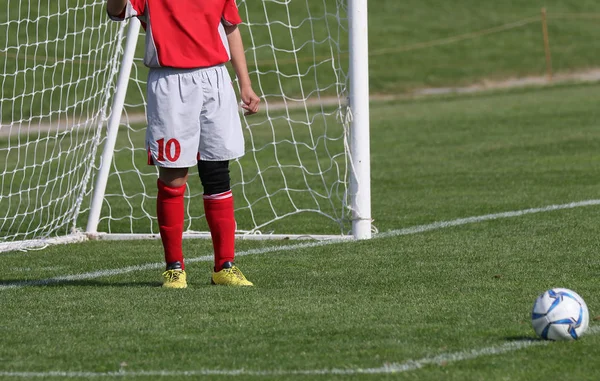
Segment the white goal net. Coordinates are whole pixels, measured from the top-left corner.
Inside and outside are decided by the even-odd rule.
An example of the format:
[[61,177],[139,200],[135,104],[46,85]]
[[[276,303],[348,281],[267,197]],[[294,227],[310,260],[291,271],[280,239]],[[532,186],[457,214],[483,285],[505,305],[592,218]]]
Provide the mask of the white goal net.
[[0,238],[3,243],[18,241],[15,245],[3,245],[10,248],[20,247],[23,242],[67,235],[77,226],[78,216],[89,191],[89,180],[93,175],[97,149],[102,135],[101,125],[111,97],[111,89],[118,66],[113,63],[118,53],[119,29],[109,24],[103,9],[104,1],[53,1],[5,0],[0,8],[0,160]]
[[[119,112],[112,107],[118,76],[126,45],[127,23],[114,23],[107,19],[104,0],[57,0],[49,2],[26,0],[8,0],[7,6],[0,9],[0,47],[1,118],[0,137],[0,169],[2,176],[0,191],[0,238],[3,246],[12,249],[61,237],[81,237],[90,226],[102,237],[145,236],[159,234],[156,219],[156,167],[148,166],[144,146],[145,124],[145,83],[147,70],[142,63],[143,35],[138,42],[114,149],[110,145],[108,115]],[[349,156],[348,65],[348,26],[346,1],[338,0],[268,0],[258,1],[240,0],[238,6],[244,23],[241,27],[253,87],[261,99],[261,114],[242,119],[246,138],[246,156],[230,165],[239,233],[249,236],[281,234],[302,235],[346,235],[351,231],[350,180],[353,164]],[[196,171],[191,171],[186,198],[185,235],[208,231],[203,215],[202,190]],[[94,189],[101,167],[110,164],[105,190]],[[99,218],[87,221],[98,205]],[[92,201],[94,194],[102,196],[100,200]]]

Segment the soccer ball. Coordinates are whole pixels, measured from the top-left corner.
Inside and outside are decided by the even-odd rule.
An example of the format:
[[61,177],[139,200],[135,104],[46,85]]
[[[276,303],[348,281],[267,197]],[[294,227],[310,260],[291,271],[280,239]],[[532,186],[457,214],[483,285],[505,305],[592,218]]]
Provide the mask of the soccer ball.
[[535,331],[538,336],[546,340],[577,340],[587,330],[589,322],[589,313],[585,302],[577,293],[571,290],[563,288],[553,288],[540,295],[535,301],[532,312],[532,324]]

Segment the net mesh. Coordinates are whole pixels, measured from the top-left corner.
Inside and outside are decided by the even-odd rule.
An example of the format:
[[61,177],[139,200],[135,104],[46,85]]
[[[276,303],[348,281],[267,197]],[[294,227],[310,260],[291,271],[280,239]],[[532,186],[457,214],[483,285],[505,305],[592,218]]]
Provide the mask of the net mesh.
[[[1,88],[0,169],[2,173],[0,203],[0,226],[3,242],[65,235],[85,225],[90,209],[94,179],[102,162],[100,152],[106,139],[106,115],[110,114],[110,102],[115,90],[125,25],[107,20],[104,0],[59,0],[48,2],[25,0],[8,0],[8,5],[0,11],[0,40]],[[289,1],[266,0],[260,2],[241,0],[238,5],[244,24],[240,26],[254,89],[261,98],[261,113],[242,118],[246,142],[246,155],[230,164],[239,233],[339,234],[348,232],[348,175],[346,106],[347,72],[347,25],[345,4],[341,1]],[[142,65],[143,35],[139,42],[132,72],[98,228],[99,232],[158,234],[155,214],[157,168],[146,165],[147,155],[144,148],[145,128],[145,92],[147,69]],[[192,168],[186,196],[186,231],[208,231],[203,214],[202,189],[196,170]]]
[[109,24],[103,9],[104,1],[56,1],[6,0],[0,10],[0,156],[0,236],[2,241],[26,240],[69,234],[73,228],[86,192],[86,185],[92,173],[92,166],[100,138],[100,126],[110,97],[110,88],[117,69],[112,60],[116,54],[120,38],[119,28]]
[[[242,118],[246,142],[246,155],[231,164],[232,187],[235,199],[238,231],[244,233],[340,234],[348,232],[347,196],[348,168],[345,115],[346,111],[347,57],[346,8],[342,2],[322,1],[267,1],[239,1],[238,6],[244,23],[240,28],[245,44],[249,69],[254,89],[261,98],[261,114]],[[98,230],[113,233],[159,233],[155,219],[156,168],[146,165],[147,157],[144,147],[145,128],[144,97],[147,71],[142,63],[143,41],[141,41],[130,82],[126,107]],[[202,189],[196,170],[192,168],[186,196],[186,229],[189,233],[208,230],[203,214]]]

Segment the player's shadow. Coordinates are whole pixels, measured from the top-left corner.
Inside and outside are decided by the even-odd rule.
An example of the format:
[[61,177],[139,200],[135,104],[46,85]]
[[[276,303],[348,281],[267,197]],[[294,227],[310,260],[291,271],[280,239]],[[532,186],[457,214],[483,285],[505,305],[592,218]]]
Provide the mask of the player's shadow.
[[30,287],[60,287],[65,286],[88,287],[119,287],[138,288],[159,287],[163,284],[159,282],[149,282],[143,281],[137,282],[125,281],[127,282],[92,280],[49,280],[39,281],[31,280],[27,281],[21,280],[0,280],[0,286],[7,287],[15,286],[15,288]]
[[142,281],[138,282],[126,281],[122,282],[116,281],[110,281],[88,280],[75,280],[71,281],[65,281],[59,284],[54,284],[50,286],[68,286],[91,287],[127,287],[136,288],[159,287],[163,284],[159,282],[150,282]]

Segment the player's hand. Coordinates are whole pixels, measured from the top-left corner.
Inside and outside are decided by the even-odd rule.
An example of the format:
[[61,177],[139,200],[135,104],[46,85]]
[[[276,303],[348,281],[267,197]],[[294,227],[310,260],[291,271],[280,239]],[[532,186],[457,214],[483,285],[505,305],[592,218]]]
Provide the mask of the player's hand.
[[241,88],[241,92],[242,108],[247,111],[244,113],[246,116],[255,114],[259,111],[259,107],[260,99],[253,90],[250,86]]

